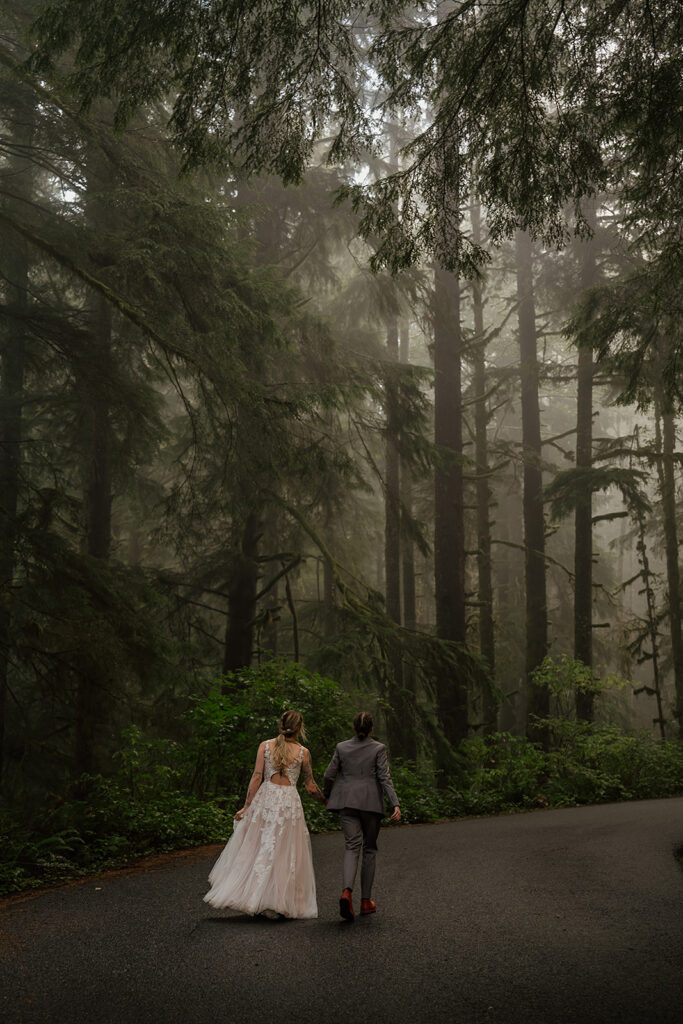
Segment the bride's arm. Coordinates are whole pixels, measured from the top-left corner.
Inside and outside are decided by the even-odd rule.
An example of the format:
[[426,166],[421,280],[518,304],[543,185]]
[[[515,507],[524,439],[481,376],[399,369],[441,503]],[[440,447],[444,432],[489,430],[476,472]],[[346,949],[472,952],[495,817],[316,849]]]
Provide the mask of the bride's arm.
[[310,752],[305,747],[302,759],[302,774],[307,792],[315,799],[325,805],[326,799],[315,781],[312,770]]
[[235,814],[235,819],[240,821],[253,799],[263,780],[264,774],[264,756],[266,741],[264,741],[259,745],[255,765],[249,785],[247,795],[244,806]]

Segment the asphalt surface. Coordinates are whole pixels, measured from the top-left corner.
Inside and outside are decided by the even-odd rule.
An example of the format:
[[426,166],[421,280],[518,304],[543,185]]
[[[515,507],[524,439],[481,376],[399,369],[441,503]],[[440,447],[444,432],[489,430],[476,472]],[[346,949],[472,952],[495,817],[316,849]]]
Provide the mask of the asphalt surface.
[[474,819],[436,825],[382,829],[375,892],[379,913],[348,924],[338,917],[342,845],[341,833],[312,837],[320,918],[309,921],[274,921],[214,910],[202,901],[209,869],[221,848],[212,847],[14,901],[0,905],[0,1019],[7,1024],[43,1022],[115,1024],[266,1024],[348,1024],[353,1021],[470,1024],[608,1024],[680,1024],[683,1020],[683,869],[675,854],[683,845],[683,798]]

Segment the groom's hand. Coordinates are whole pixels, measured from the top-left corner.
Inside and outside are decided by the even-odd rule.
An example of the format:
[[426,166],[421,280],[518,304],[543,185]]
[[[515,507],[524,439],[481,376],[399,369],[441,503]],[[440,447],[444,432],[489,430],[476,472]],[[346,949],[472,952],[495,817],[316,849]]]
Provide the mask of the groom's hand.
[[396,822],[400,821],[402,816],[401,811],[399,806],[395,806],[392,813],[390,817],[390,822]]

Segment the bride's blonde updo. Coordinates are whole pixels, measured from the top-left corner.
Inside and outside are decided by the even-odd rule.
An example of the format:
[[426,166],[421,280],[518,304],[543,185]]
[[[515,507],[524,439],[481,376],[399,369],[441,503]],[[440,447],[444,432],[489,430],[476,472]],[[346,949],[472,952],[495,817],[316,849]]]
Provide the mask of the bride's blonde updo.
[[283,771],[291,761],[287,749],[287,740],[292,740],[299,736],[305,741],[306,736],[301,713],[289,709],[283,713],[279,721],[279,734],[274,743],[271,758],[273,765],[277,771]]

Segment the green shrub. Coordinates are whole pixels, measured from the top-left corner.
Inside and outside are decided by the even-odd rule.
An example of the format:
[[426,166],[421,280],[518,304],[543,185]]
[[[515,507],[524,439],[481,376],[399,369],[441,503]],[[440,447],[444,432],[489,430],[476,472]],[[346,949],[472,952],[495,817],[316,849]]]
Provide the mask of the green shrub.
[[0,841],[4,850],[0,868],[0,892],[18,891],[37,885],[46,885],[106,868],[121,866],[154,852],[169,851],[226,840],[231,833],[235,801],[227,808],[225,800],[201,801],[195,796],[173,791],[161,796],[131,799],[129,788],[118,779],[93,776],[88,779],[90,786],[89,800],[66,802],[52,813],[48,827],[57,830],[41,837],[38,824],[27,827],[5,811],[0,820]]
[[[244,670],[222,679],[208,696],[197,699],[187,717],[189,738],[186,743],[145,736],[135,724],[124,731],[115,775],[81,777],[79,787],[87,790],[88,799],[60,802],[39,820],[23,822],[5,808],[0,821],[3,856],[0,868],[0,892],[16,891],[127,863],[146,854],[228,840],[232,830],[233,815],[244,801],[259,741],[277,734],[277,721],[284,708],[300,709],[308,726],[308,742],[318,783],[339,738],[349,735],[355,705],[336,683],[291,664],[272,662],[260,668]],[[337,827],[337,818],[303,793],[303,804],[309,829],[315,832]]]
[[597,726],[583,722],[552,720],[550,724],[554,738],[554,745],[548,756],[548,772],[547,795],[552,806],[562,806],[616,800],[653,798],[671,796],[683,792],[683,746],[680,742],[656,740],[644,733],[626,733],[612,726]]
[[453,789],[455,804],[461,814],[493,813],[514,808],[525,808],[538,805],[540,794],[540,782],[544,768],[543,752],[538,745],[523,738],[504,733],[493,735],[484,739],[476,738],[465,741],[460,748],[465,765],[462,780]]
[[[136,725],[125,731],[113,776],[90,776],[79,780],[89,797],[59,802],[33,821],[22,821],[5,808],[0,817],[0,892],[18,891],[126,863],[150,853],[226,841],[231,833],[233,814],[243,802],[259,741],[276,733],[276,722],[284,708],[295,708],[303,713],[318,784],[336,743],[349,735],[355,708],[368,701],[367,695],[354,702],[336,683],[291,664],[273,662],[258,669],[245,670],[220,681],[210,695],[196,700],[187,716],[188,740],[184,743],[145,736]],[[550,720],[551,749],[505,733],[465,740],[457,751],[458,771],[438,776],[429,763],[392,758],[392,774],[406,824],[547,806],[559,807],[604,801],[661,797],[683,794],[683,743],[654,740],[648,735],[558,718]],[[303,804],[310,831],[337,829],[339,819],[303,793]],[[572,664],[561,668],[572,685],[577,684]]]
[[666,797],[683,793],[683,746],[680,742],[656,740],[643,733],[625,733],[613,727],[552,718],[549,723],[554,742],[549,752],[543,751],[539,744],[505,734],[467,740],[461,745],[462,771],[458,779],[448,783],[449,797],[443,797],[443,810],[454,815],[489,813],[542,806],[559,807],[618,800]]
[[306,671],[300,665],[273,661],[257,669],[242,670],[222,679],[223,687],[198,700],[188,716],[193,728],[187,749],[188,758],[193,767],[192,790],[202,795],[218,794],[228,785],[241,793],[245,792],[252,772],[258,745],[262,739],[277,736],[277,722],[283,711],[290,708],[300,711],[303,715],[315,774],[319,776],[327,765],[337,742],[352,733],[352,721],[356,708],[350,697],[336,682]]
[[436,776],[427,765],[420,765],[410,761],[396,758],[391,760],[391,775],[401,805],[402,819],[405,823],[418,823],[433,822],[444,816],[441,796],[436,784]]

